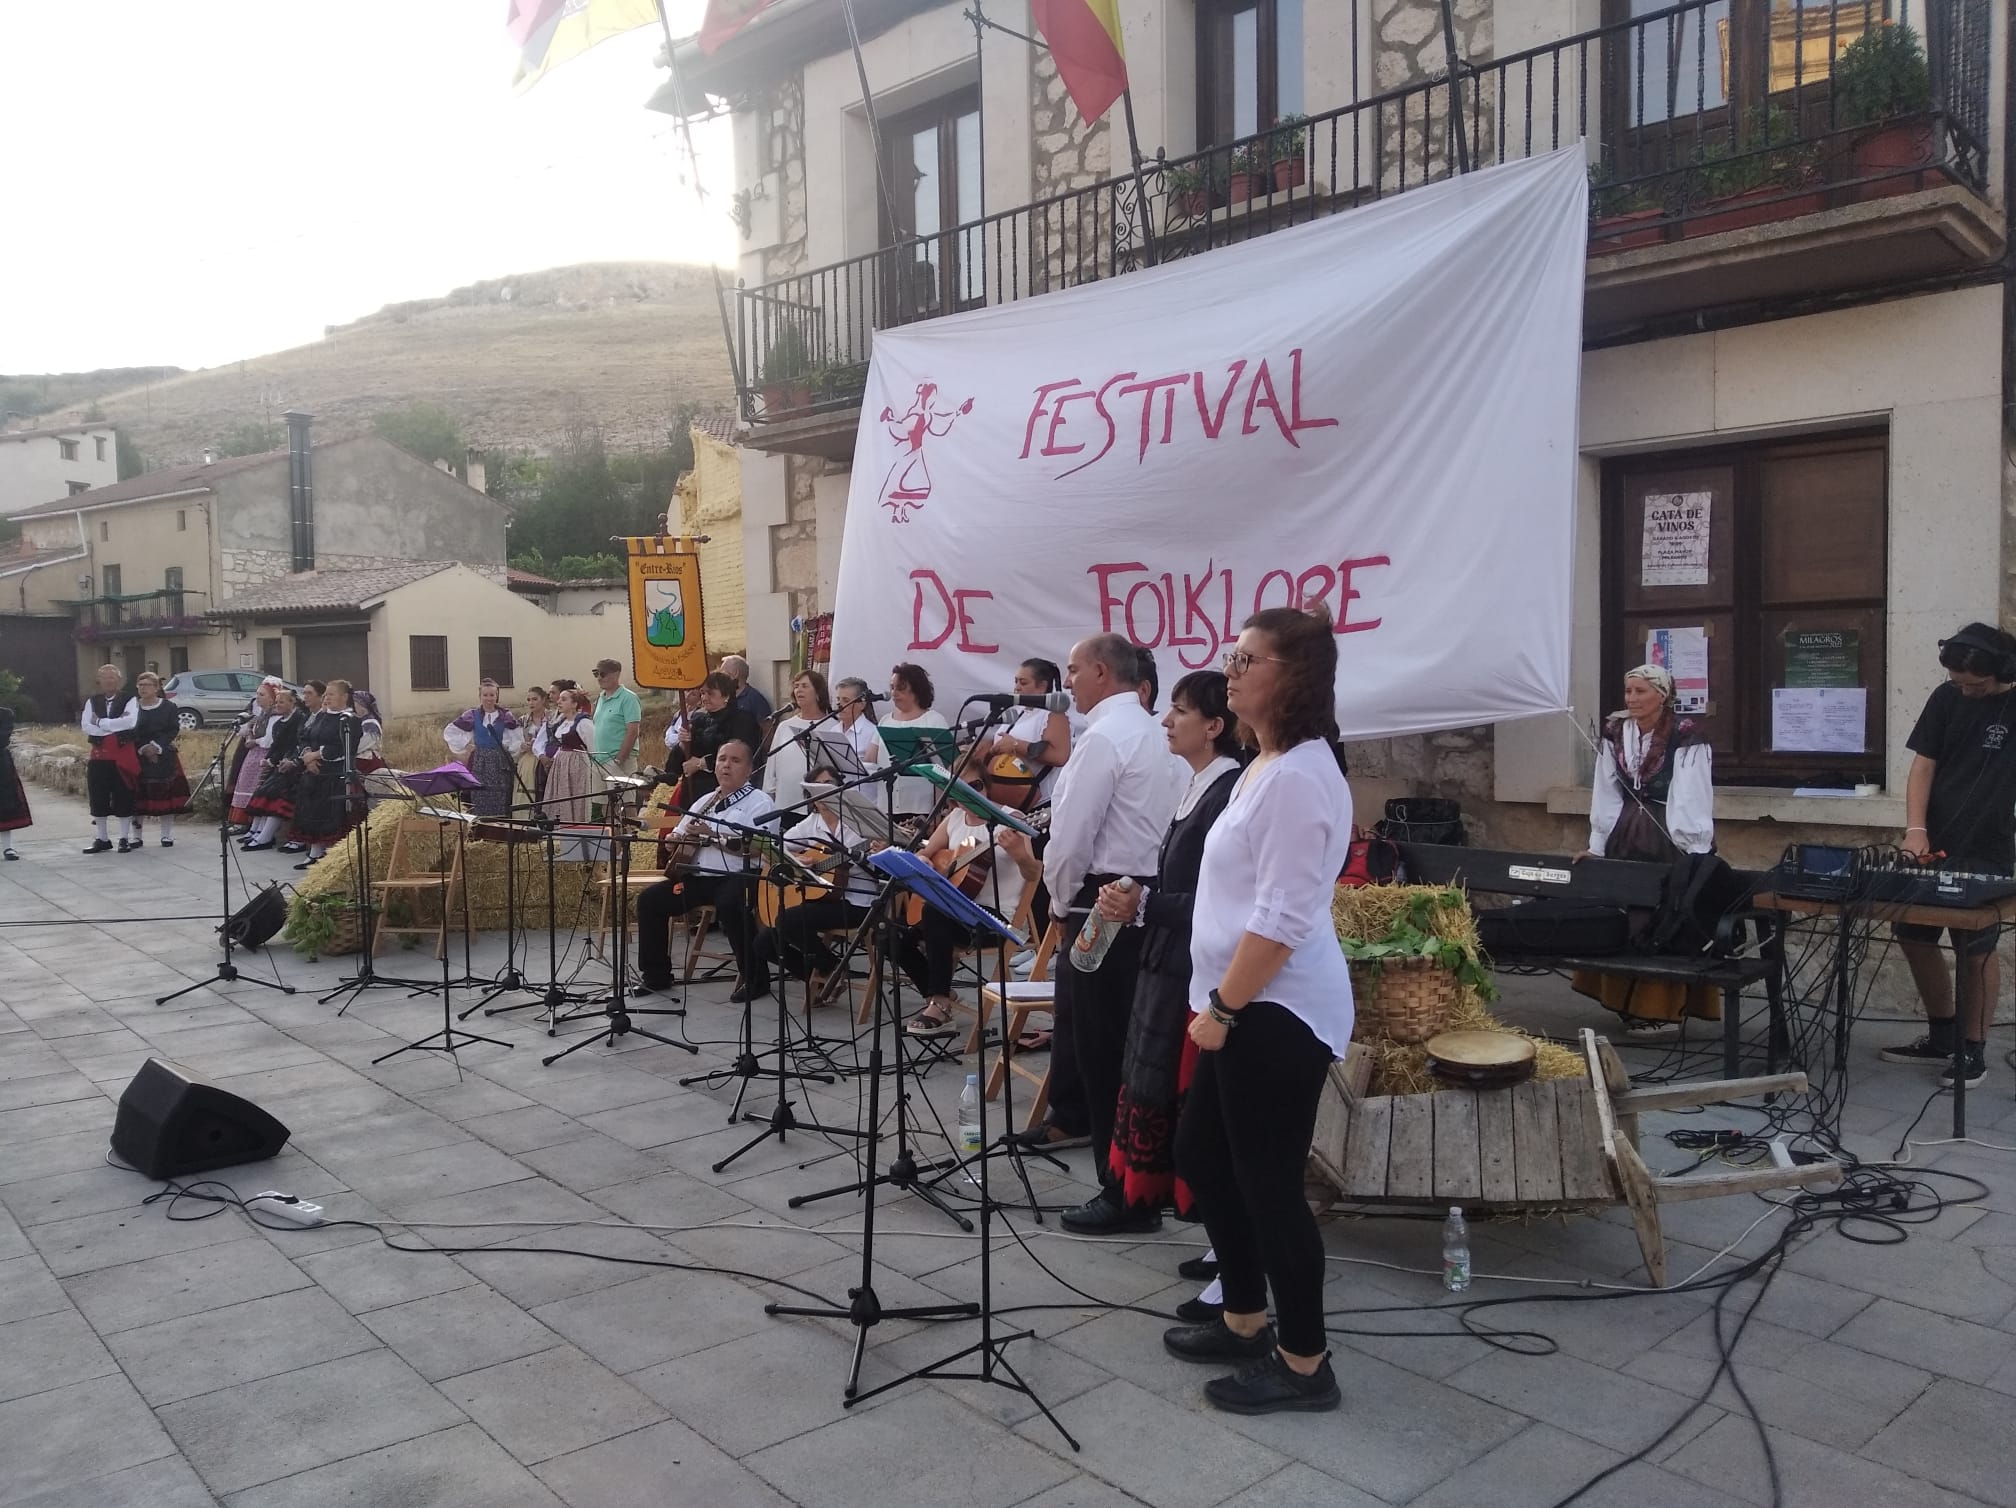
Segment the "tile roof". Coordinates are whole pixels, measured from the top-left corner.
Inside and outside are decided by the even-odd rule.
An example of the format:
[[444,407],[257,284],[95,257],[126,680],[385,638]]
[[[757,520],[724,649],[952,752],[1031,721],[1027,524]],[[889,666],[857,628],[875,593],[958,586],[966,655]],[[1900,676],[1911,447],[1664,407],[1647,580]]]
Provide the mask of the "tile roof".
[[542,590],[557,588],[562,584],[558,581],[544,576],[514,568],[507,568],[507,585],[513,589]]
[[692,420],[692,427],[701,430],[713,438],[724,443],[733,444],[739,421],[733,415],[716,415]]
[[165,468],[57,500],[12,511],[7,517],[18,518],[57,514],[176,493],[208,489],[214,480],[285,459],[287,452],[283,449],[208,463],[197,463]]
[[70,544],[44,549],[29,548],[23,540],[14,549],[0,552],[0,576],[23,573],[44,566],[64,561],[84,558],[86,551],[82,544]]
[[456,562],[416,561],[393,566],[301,572],[235,593],[218,604],[208,617],[272,616],[307,611],[356,610],[390,592],[448,569]]
[[37,428],[16,430],[0,430],[0,441],[23,441],[38,438],[70,436],[98,431],[111,431],[116,427],[109,421],[94,421],[65,425],[56,425]]

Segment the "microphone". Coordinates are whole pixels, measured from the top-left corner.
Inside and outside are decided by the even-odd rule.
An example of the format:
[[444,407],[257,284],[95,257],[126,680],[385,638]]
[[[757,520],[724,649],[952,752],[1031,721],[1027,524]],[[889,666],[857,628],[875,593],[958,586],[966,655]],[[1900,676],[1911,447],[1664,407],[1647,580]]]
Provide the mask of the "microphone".
[[856,694],[851,700],[867,705],[886,702],[890,700],[888,694],[874,691],[864,691]]
[[997,710],[1013,707],[1036,708],[1052,712],[1064,712],[1070,710],[1071,698],[1067,692],[1051,692],[1043,694],[1023,695],[993,693],[977,695],[972,699]]

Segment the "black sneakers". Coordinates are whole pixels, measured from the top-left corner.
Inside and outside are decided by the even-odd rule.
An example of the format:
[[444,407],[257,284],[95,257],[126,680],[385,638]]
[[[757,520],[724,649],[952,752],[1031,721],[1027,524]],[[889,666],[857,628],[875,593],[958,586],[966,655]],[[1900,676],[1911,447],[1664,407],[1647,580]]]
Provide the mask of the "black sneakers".
[[1950,1062],[1953,1055],[1953,1042],[1949,1034],[1943,1041],[1929,1032],[1908,1043],[1883,1047],[1878,1055],[1883,1059],[1892,1062],[1936,1066]]
[[1242,1337],[1228,1327],[1220,1317],[1202,1323],[1180,1326],[1165,1331],[1164,1346],[1171,1354],[1188,1361],[1211,1363],[1258,1360],[1273,1354],[1276,1346],[1275,1332],[1271,1325],[1265,1325],[1251,1337]]
[[1206,1384],[1205,1395],[1214,1406],[1229,1412],[1252,1415],[1289,1411],[1320,1412],[1334,1410],[1341,1405],[1341,1396],[1327,1351],[1314,1374],[1305,1377],[1288,1366],[1277,1350],[1270,1349],[1267,1355],[1229,1377],[1219,1378]]
[[1128,1206],[1109,1192],[1101,1193],[1077,1208],[1065,1211],[1059,1218],[1060,1225],[1070,1233],[1093,1236],[1152,1233],[1161,1229],[1162,1217],[1157,1209]]
[[[1965,1050],[1965,1085],[1970,1089],[1980,1084],[1986,1078],[1985,1044],[1969,1042]],[[1940,1087],[1951,1091],[1955,1082],[1955,1067],[1950,1054],[1948,1054],[1945,1067],[1940,1075]]]

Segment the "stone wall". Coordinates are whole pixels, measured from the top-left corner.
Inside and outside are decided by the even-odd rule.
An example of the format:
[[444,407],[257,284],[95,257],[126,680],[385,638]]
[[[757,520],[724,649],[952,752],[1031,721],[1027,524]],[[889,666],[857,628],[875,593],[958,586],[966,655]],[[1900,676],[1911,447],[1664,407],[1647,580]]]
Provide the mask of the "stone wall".
[[773,588],[787,596],[790,617],[808,618],[822,612],[819,587],[819,548],[816,511],[816,487],[819,477],[848,469],[846,463],[805,456],[787,455],[787,521],[769,528]]
[[[1112,110],[1098,122],[1088,124],[1072,102],[1047,48],[1035,52],[1031,78],[1032,177],[1030,200],[1039,201],[1101,181],[1126,166],[1124,150],[1115,150]],[[1080,215],[1074,211],[1056,214],[1047,228],[1039,224],[1031,229],[1032,247],[1048,246],[1040,271],[1035,274],[1037,286],[1067,287],[1096,277],[1105,236],[1110,228],[1103,216]]]
[[[1448,57],[1437,0],[1373,0],[1372,15],[1373,86],[1379,93],[1430,80],[1446,79]],[[1397,187],[1403,175],[1410,184],[1452,171],[1448,92],[1445,88],[1409,98],[1407,109],[1382,112],[1379,145],[1382,186]],[[1458,57],[1466,63],[1481,64],[1492,58],[1494,47],[1493,0],[1453,0]],[[1493,80],[1463,80],[1464,119],[1473,163],[1489,159],[1495,148],[1496,93]]]
[[761,251],[762,281],[769,282],[804,272],[808,264],[808,219],[805,174],[805,112],[802,74],[794,74],[770,86],[768,97],[769,139],[767,161],[776,165],[781,197],[779,208],[779,242]]
[[[218,606],[226,606],[233,594],[291,575],[292,555],[284,552],[247,549],[226,549],[221,552],[222,589]],[[365,555],[317,553],[316,568],[327,571],[395,567],[413,563],[410,557]],[[469,569],[500,586],[507,585],[507,569],[504,565],[464,561]]]

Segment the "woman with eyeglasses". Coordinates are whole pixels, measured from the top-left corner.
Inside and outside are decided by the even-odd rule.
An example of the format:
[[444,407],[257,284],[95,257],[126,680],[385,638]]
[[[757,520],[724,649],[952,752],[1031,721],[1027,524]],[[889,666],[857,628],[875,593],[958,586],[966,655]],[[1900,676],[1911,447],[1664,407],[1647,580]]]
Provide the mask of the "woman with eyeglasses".
[[[1325,735],[1334,717],[1337,643],[1328,613],[1279,608],[1249,617],[1226,664],[1228,706],[1258,748],[1205,841],[1192,915],[1189,1037],[1199,1051],[1196,1073],[1178,1125],[1175,1168],[1195,1193],[1218,1263],[1224,1306],[1220,1318],[1167,1331],[1164,1347],[1185,1360],[1239,1365],[1204,1389],[1211,1404],[1238,1413],[1329,1410],[1341,1402],[1325,1343],[1323,1300],[1325,1257],[1321,1234],[1303,1196],[1303,1173],[1329,1064],[1347,1050],[1353,1022],[1352,985],[1330,912],[1333,882],[1346,863],[1352,832],[1352,797]],[[1278,1335],[1266,1318],[1269,1287],[1280,1322]]]

